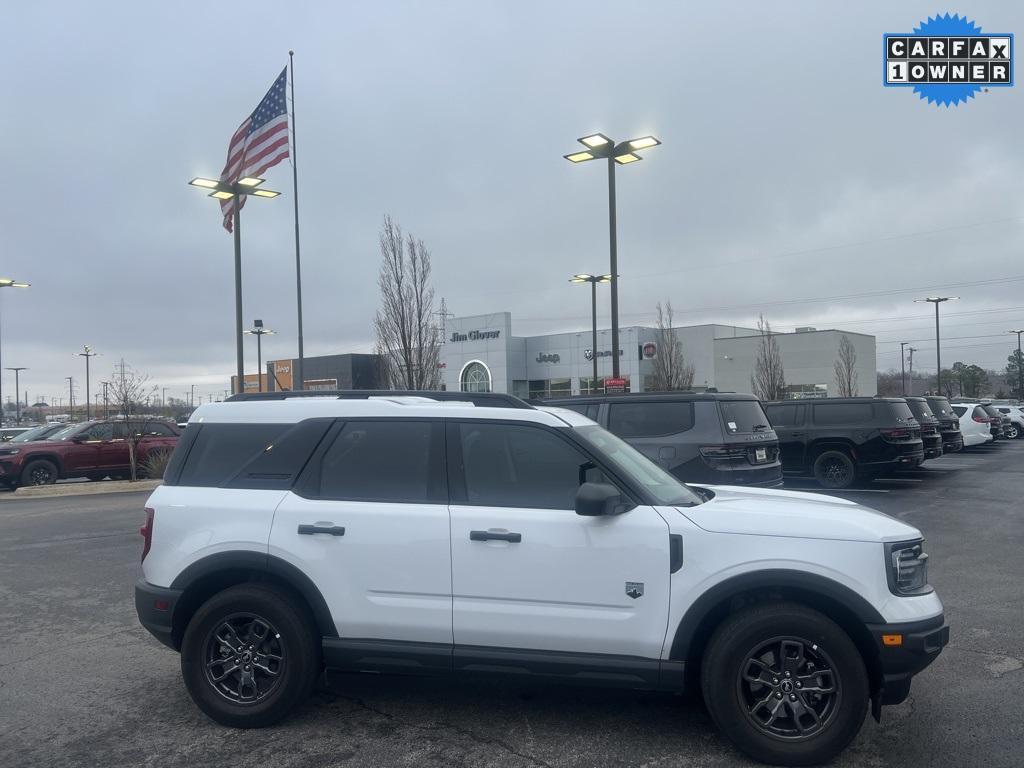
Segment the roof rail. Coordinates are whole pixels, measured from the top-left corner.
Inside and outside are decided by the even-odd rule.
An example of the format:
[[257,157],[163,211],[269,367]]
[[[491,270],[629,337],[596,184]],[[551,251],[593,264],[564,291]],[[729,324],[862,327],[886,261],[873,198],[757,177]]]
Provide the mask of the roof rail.
[[236,394],[228,397],[225,402],[273,401],[300,398],[368,399],[374,397],[420,397],[437,401],[447,401],[468,402],[478,407],[488,407],[526,409],[532,409],[531,405],[512,395],[501,393],[472,393],[453,391],[378,390],[286,390],[270,392]]

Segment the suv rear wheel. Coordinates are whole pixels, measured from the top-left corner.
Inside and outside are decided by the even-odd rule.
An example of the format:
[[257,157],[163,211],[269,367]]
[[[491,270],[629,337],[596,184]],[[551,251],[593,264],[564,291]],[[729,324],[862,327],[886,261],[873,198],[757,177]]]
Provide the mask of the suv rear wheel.
[[853,461],[847,453],[839,450],[828,450],[821,453],[815,460],[813,466],[813,474],[821,487],[833,489],[843,489],[851,486],[856,478],[856,470]]
[[861,656],[847,634],[827,617],[802,605],[791,603],[764,603],[729,616],[712,635],[702,666],[702,688],[706,704],[717,725],[739,749],[758,760],[781,765],[803,766],[826,762],[842,751],[857,734],[863,722],[869,701],[868,677]]
[[29,462],[25,467],[21,475],[20,486],[31,486],[53,484],[58,478],[58,469],[51,461],[43,459],[38,459]]
[[182,675],[190,696],[203,712],[221,724],[243,728],[268,726],[284,718],[308,697],[321,670],[320,638],[308,613],[287,592],[269,585],[245,584],[229,588],[215,595],[199,608],[186,629],[181,650]]
[[1011,423],[1005,430],[1005,437],[1008,439],[1017,439],[1021,434],[1019,426],[1015,423]]

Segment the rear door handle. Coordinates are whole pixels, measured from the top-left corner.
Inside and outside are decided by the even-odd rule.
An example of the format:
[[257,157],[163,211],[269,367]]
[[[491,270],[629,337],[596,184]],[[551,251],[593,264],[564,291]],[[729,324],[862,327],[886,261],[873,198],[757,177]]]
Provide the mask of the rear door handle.
[[343,536],[345,533],[345,528],[342,526],[337,526],[330,524],[298,524],[298,534],[306,535],[325,534],[336,536]]
[[514,532],[502,532],[474,530],[470,532],[470,540],[475,541],[479,541],[498,540],[513,543],[520,543],[522,539],[522,534]]

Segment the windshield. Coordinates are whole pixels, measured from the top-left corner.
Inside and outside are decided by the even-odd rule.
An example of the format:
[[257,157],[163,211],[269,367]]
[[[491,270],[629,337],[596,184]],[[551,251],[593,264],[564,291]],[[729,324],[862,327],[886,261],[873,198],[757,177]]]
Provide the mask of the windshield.
[[723,419],[726,425],[727,434],[749,433],[765,431],[770,429],[769,421],[758,401],[754,400],[746,400],[734,401],[724,400],[720,402]]
[[677,479],[622,440],[597,425],[574,428],[574,432],[590,447],[619,472],[638,485],[643,487],[659,504],[674,506],[695,506],[702,503],[702,499]]
[[80,424],[76,424],[67,426],[51,435],[47,438],[48,440],[61,441],[66,440],[81,429],[82,425]]
[[37,440],[41,440],[59,430],[64,428],[64,425],[48,425],[39,426],[28,430],[15,436],[10,442],[27,442]]

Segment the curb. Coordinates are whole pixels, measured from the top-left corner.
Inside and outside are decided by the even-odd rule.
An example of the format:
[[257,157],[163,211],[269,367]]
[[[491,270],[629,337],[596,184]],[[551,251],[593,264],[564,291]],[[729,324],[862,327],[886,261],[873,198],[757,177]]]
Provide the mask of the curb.
[[23,487],[16,489],[14,493],[1,495],[0,499],[15,500],[30,498],[44,498],[65,496],[92,495],[129,492],[152,491],[162,484],[162,480],[142,480],[140,481],[105,481],[73,483]]

